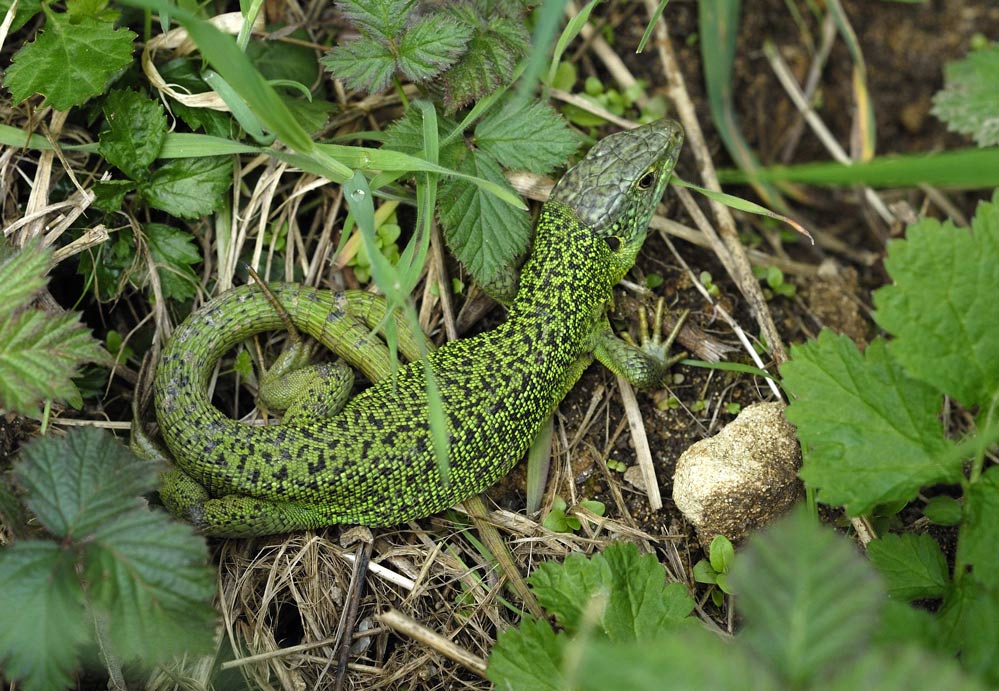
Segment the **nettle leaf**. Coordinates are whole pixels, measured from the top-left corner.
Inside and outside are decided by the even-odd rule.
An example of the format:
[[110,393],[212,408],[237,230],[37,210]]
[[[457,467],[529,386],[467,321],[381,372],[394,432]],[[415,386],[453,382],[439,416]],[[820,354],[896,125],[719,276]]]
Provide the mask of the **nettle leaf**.
[[995,192],[992,202],[979,205],[970,230],[957,228],[949,221],[942,223],[934,219],[925,219],[908,227],[905,240],[889,241],[885,266],[894,283],[874,292],[876,322],[896,336],[889,349],[910,375],[931,384],[968,407],[988,405],[999,392],[999,304],[994,298],[999,281],[999,192]]
[[396,70],[396,60],[386,44],[367,38],[362,38],[343,42],[336,46],[320,59],[325,68],[335,77],[343,82],[349,89],[374,93],[381,91],[389,84]]
[[938,413],[942,402],[940,393],[931,386],[908,377],[897,362],[889,356],[884,340],[874,340],[863,356],[849,338],[824,330],[814,342],[792,346],[792,358],[781,367],[784,386],[794,397],[785,415],[795,425],[804,450],[804,465],[799,474],[809,486],[819,489],[819,499],[825,503],[845,506],[851,515],[861,514],[881,503],[910,500],[923,485],[961,481],[961,459],[951,452],[952,444],[944,440]]
[[445,86],[444,97],[446,112],[452,113],[474,101],[482,98],[493,92],[501,84],[511,82],[516,63],[526,55],[529,45],[529,36],[522,20],[511,18],[498,14],[480,19],[471,7],[457,4],[446,7],[452,17],[473,27],[475,31],[464,55],[460,57],[442,77]]
[[488,661],[487,676],[499,689],[515,689],[519,691],[560,691],[567,687],[562,671],[562,660],[568,640],[565,634],[556,634],[546,621],[525,617],[518,628],[509,628],[499,633],[496,643],[493,647]]
[[203,259],[192,234],[164,224],[148,223],[143,228],[151,256],[156,266],[162,292],[165,299],[186,300],[192,298],[197,293],[198,280],[192,266],[200,263]]
[[934,96],[933,114],[946,122],[950,130],[972,136],[980,147],[999,144],[999,120],[996,116],[999,111],[999,90],[996,86],[996,76],[999,72],[999,43],[992,43],[985,48],[973,51],[963,60],[948,63],[945,67],[945,88]]
[[928,534],[907,533],[901,536],[889,534],[868,544],[868,557],[885,580],[888,592],[891,597],[907,601],[923,598],[941,598],[950,581],[946,559],[936,541]]
[[0,628],[0,658],[3,662],[3,671],[8,680],[22,680],[26,689],[59,689],[71,687],[80,645],[88,639],[87,616],[84,607],[84,593],[76,576],[73,554],[55,542],[27,540],[17,542],[0,550],[0,609],[3,613],[3,624]]
[[[8,319],[0,320],[0,406],[33,418],[38,416],[38,404],[45,399],[64,400],[77,407],[83,404],[79,394],[71,379],[78,374],[80,365],[86,362],[104,362],[108,356],[80,322],[78,313],[52,315],[39,310],[25,310]],[[6,285],[0,285],[0,303],[5,301]]]
[[580,554],[569,555],[562,564],[545,562],[530,576],[529,581],[541,605],[556,616],[558,623],[570,633],[578,633],[586,610],[593,598],[607,598],[600,620],[601,629],[611,640],[622,641],[644,640],[660,633],[668,626],[683,621],[694,607],[694,602],[682,584],[666,584],[664,571],[653,554],[641,555],[631,543],[613,543],[603,553],[587,558]]
[[802,509],[798,509],[763,532],[750,538],[744,551],[737,555],[732,570],[732,580],[745,621],[742,639],[787,682],[789,687],[805,688],[812,679],[834,670],[834,665],[844,663],[864,650],[871,635],[877,626],[884,594],[876,576],[847,540],[821,526]]
[[66,678],[77,665],[80,643],[95,640],[94,619],[109,620],[108,634],[113,658],[154,663],[181,652],[203,653],[211,648],[214,614],[209,602],[214,590],[212,571],[208,566],[204,540],[194,535],[190,527],[175,521],[161,511],[151,511],[141,495],[158,486],[158,465],[137,460],[107,432],[93,428],[73,429],[65,438],[43,437],[28,445],[14,471],[27,493],[27,505],[58,542],[27,541],[0,552],[0,607],[4,613],[4,626],[0,628],[0,658],[7,658],[6,674],[25,678],[33,688],[60,688],[66,686]]
[[99,153],[110,163],[134,179],[142,179],[147,175],[148,169],[159,153],[167,134],[167,120],[162,104],[130,89],[111,90],[102,108],[109,127],[100,133]]
[[192,218],[213,212],[223,203],[225,192],[232,186],[232,158],[227,156],[176,159],[169,161],[157,170],[152,175],[139,189],[151,206],[182,218]]
[[410,14],[417,0],[341,0],[336,4],[338,8],[348,20],[362,31],[371,34],[390,40],[398,36],[405,26]]
[[88,16],[72,19],[66,14],[55,13],[46,5],[42,5],[46,16],[45,27],[35,40],[21,48],[16,54],[4,78],[4,84],[11,92],[14,102],[20,102],[35,93],[44,94],[47,102],[58,110],[66,110],[104,92],[108,83],[132,62],[132,49],[136,34],[127,29],[114,27],[113,23]]
[[475,130],[475,145],[492,155],[506,168],[524,169],[541,174],[549,172],[556,167],[564,164],[579,146],[579,140],[554,109],[538,101],[525,101],[518,103],[511,103],[491,113],[478,124]]
[[[439,213],[448,246],[466,267],[478,283],[487,284],[501,269],[515,265],[527,252],[531,235],[530,219],[526,212],[515,209],[498,198],[465,180],[451,179],[442,183],[440,188]],[[456,167],[459,171],[488,180],[512,190],[499,167],[490,157],[471,151]]]
[[472,34],[471,27],[437,15],[433,15],[423,19],[406,31],[399,43],[398,52],[397,68],[403,75],[415,81],[425,81],[437,75],[453,63],[456,58],[462,54]]
[[996,545],[996,528],[999,524],[999,466],[992,466],[971,485],[967,492],[964,519],[959,530],[957,554],[957,562],[972,568],[976,580],[999,591],[999,550]]

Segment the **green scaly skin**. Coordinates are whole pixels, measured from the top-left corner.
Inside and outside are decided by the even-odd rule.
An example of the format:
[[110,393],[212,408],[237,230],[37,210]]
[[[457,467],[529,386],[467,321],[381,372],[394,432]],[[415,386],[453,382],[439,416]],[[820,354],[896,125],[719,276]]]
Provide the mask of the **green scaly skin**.
[[166,477],[161,494],[168,508],[212,536],[248,536],[315,528],[340,523],[386,526],[434,514],[481,492],[503,477],[526,452],[539,430],[594,357],[639,385],[660,384],[668,368],[665,362],[615,338],[605,315],[613,287],[630,269],[645,238],[648,221],[664,191],[683,141],[678,124],[665,120],[605,138],[558,183],[537,222],[532,252],[520,275],[519,288],[507,321],[487,333],[448,343],[428,356],[440,394],[450,439],[450,482],[442,484],[429,428],[424,363],[411,363],[390,378],[386,353],[369,331],[384,315],[384,304],[360,294],[333,293],[284,283],[269,286],[296,326],[361,369],[375,384],[336,410],[344,384],[327,365],[305,389],[307,402],[274,426],[249,426],[228,418],[212,405],[207,393],[214,366],[222,355],[252,334],[284,328],[278,313],[259,288],[246,286],[227,292],[190,316],[176,331],[164,350],[155,378],[155,407],[161,433],[178,468]]

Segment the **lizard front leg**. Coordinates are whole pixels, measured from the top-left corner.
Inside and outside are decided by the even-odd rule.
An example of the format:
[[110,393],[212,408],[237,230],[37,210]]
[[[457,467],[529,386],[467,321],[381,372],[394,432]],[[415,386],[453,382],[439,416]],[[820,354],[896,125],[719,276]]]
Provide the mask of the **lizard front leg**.
[[685,352],[670,356],[670,350],[688,314],[686,309],[680,316],[670,334],[663,340],[662,331],[665,302],[661,297],[656,306],[651,336],[644,309],[639,312],[639,332],[640,342],[636,345],[630,338],[626,340],[615,335],[606,317],[593,335],[593,350],[595,358],[616,375],[621,376],[638,388],[661,387],[665,382],[672,365],[688,356]]

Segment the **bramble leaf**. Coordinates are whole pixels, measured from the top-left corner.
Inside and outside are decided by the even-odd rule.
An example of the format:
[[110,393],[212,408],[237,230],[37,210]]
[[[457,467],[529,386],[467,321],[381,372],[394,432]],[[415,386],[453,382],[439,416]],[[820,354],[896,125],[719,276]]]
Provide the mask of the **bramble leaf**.
[[331,49],[320,61],[332,75],[341,80],[350,89],[374,93],[382,90],[389,84],[395,72],[396,66],[396,59],[385,44],[366,38],[362,38],[343,42]]
[[339,0],[337,7],[349,21],[359,28],[362,32],[389,40],[398,36],[403,30],[417,0]]
[[105,102],[103,110],[108,126],[100,135],[99,153],[110,163],[118,168],[132,179],[143,179],[148,173],[148,169],[159,153],[167,133],[167,120],[162,104],[130,89],[117,89],[110,92]]
[[732,579],[746,623],[741,635],[745,642],[792,687],[804,688],[811,679],[830,671],[835,663],[841,663],[864,650],[871,634],[877,626],[884,594],[876,576],[848,542],[817,523],[800,508],[760,534],[751,537],[745,550],[737,556],[732,569]]
[[[525,212],[515,209],[498,198],[465,180],[451,179],[441,183],[439,199],[440,218],[448,246],[480,284],[488,284],[500,269],[512,266],[527,253],[531,233],[530,220]],[[480,177],[512,190],[498,166],[490,157],[471,151],[454,167],[461,172]]]
[[198,281],[195,273],[191,267],[202,261],[201,254],[192,234],[164,224],[150,223],[143,226],[152,259],[156,265],[163,297],[182,301],[192,298],[197,292]]
[[565,121],[550,107],[538,101],[525,101],[521,103],[511,103],[491,113],[478,124],[475,130],[475,144],[481,149],[492,155],[505,168],[525,169],[537,173],[546,173],[558,166],[565,164],[578,147],[579,140],[566,125]]
[[415,81],[425,81],[435,76],[452,64],[456,58],[462,54],[472,34],[471,28],[443,17],[433,15],[422,20],[407,30],[399,43],[397,69],[405,76]]
[[868,554],[872,562],[884,579],[890,596],[905,601],[923,598],[941,598],[950,581],[946,560],[939,546],[932,537],[924,533],[907,533],[902,535],[888,534],[868,544]]
[[908,227],[905,240],[889,241],[885,267],[892,276],[893,284],[877,290],[874,295],[876,321],[896,337],[888,348],[910,376],[930,384],[967,406],[988,405],[999,392],[999,303],[995,298],[995,290],[999,282],[999,191],[991,201],[979,205],[970,230],[957,228],[953,223],[926,219]]
[[232,186],[232,158],[227,156],[177,159],[171,160],[155,171],[152,175],[139,189],[151,206],[182,218],[192,218],[215,211],[223,202],[225,192]]
[[34,295],[46,285],[45,275],[51,261],[51,251],[41,247],[36,243],[30,244],[20,251],[3,243],[0,243],[0,322],[6,321],[18,310],[26,306]]
[[950,130],[972,136],[980,147],[999,144],[999,120],[996,116],[999,111],[999,90],[996,86],[996,76],[999,72],[999,43],[992,43],[987,47],[972,51],[964,59],[948,63],[945,67],[945,87],[934,96],[933,114],[945,122]]
[[0,609],[3,613],[3,624],[0,628],[0,660],[4,660],[3,671],[8,680],[22,680],[26,689],[58,689],[71,687],[72,674],[77,665],[78,648],[88,637],[83,591],[76,577],[73,555],[56,543],[33,540],[17,542],[0,550]]
[[568,639],[564,633],[556,634],[546,621],[525,617],[518,628],[510,628],[500,633],[489,657],[487,676],[499,689],[516,689],[520,691],[558,691],[567,688],[560,668]]
[[795,426],[804,450],[804,464],[799,476],[809,485],[819,489],[819,499],[825,503],[845,506],[851,515],[861,514],[881,503],[911,499],[922,486],[942,482],[958,482],[961,478],[961,458],[949,452],[953,445],[945,441],[938,415],[942,397],[933,387],[907,377],[897,362],[890,358],[884,340],[875,340],[862,355],[847,337],[823,330],[815,341],[792,347],[792,358],[780,368],[785,387],[794,397],[785,414]]
[[5,74],[4,84],[11,91],[13,102],[20,102],[35,93],[41,93],[56,110],[66,110],[104,92],[108,83],[132,62],[132,49],[136,34],[127,29],[114,27],[112,23],[88,15],[72,20],[68,14],[56,13],[43,3],[46,20],[45,27],[35,40],[21,48],[13,58],[12,64]]

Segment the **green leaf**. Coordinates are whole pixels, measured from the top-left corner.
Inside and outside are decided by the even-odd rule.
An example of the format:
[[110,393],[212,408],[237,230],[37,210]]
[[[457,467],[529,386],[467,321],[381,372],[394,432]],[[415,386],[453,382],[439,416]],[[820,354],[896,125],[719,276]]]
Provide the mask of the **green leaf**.
[[486,97],[500,86],[511,82],[516,64],[527,53],[529,38],[523,19],[508,17],[495,12],[490,17],[479,17],[471,5],[455,3],[450,3],[442,9],[459,22],[473,27],[474,32],[465,52],[442,77],[444,84],[444,100],[446,112],[453,113],[472,102]]
[[494,111],[477,125],[475,132],[475,145],[492,155],[503,167],[524,169],[537,173],[547,173],[558,166],[564,165],[578,147],[579,140],[566,125],[565,121],[550,107],[537,101],[525,101],[521,103],[511,102],[501,109]]
[[26,689],[60,689],[72,686],[72,675],[77,665],[78,648],[87,638],[86,615],[83,604],[83,592],[75,575],[72,554],[56,543],[30,540],[15,543],[0,550],[0,609],[3,613],[3,624],[0,628],[0,660],[4,660],[3,671],[8,680],[23,680]]
[[[207,134],[225,138],[238,138],[232,115],[206,108],[198,108],[187,106],[171,98],[170,103],[170,110],[193,130],[203,129]],[[161,77],[168,83],[190,94],[204,93],[210,90],[200,75],[200,59],[182,57],[176,58],[158,66]],[[252,42],[250,47],[264,43],[270,46],[270,42]]]
[[84,576],[91,585],[88,593],[95,606],[109,615],[111,639],[116,653],[126,659],[137,658],[150,662],[164,660],[186,651],[211,650],[214,632],[215,613],[208,603],[215,589],[213,571],[205,563],[206,552],[204,541],[194,535],[190,526],[169,519],[165,513],[145,510],[130,510],[111,522],[105,522],[96,531],[86,553],[86,568]]
[[[8,35],[12,34],[20,29],[39,12],[43,9],[41,0],[20,0],[17,4],[14,20],[8,30]],[[0,0],[0,16],[6,16],[15,0]]]
[[[308,85],[312,84],[320,77],[314,49],[308,46],[282,41],[251,41],[246,48],[246,54],[265,79],[270,80],[289,80]],[[309,36],[303,29],[291,33],[291,38],[308,42]]]
[[197,293],[198,279],[191,267],[202,261],[201,254],[192,234],[167,225],[156,223],[149,223],[143,227],[148,244],[150,253],[157,268],[162,292],[164,299],[186,300],[192,298]]
[[382,91],[390,82],[396,70],[396,60],[389,48],[381,43],[365,38],[360,38],[349,41],[344,41],[330,50],[320,61],[333,76],[343,81],[347,88],[372,93]]
[[95,182],[92,190],[95,194],[94,207],[107,213],[115,213],[120,210],[124,202],[126,195],[138,188],[138,184],[132,180],[107,180]]
[[905,239],[889,242],[885,267],[892,276],[893,284],[877,290],[874,295],[876,322],[896,336],[889,349],[910,375],[934,386],[969,407],[988,404],[999,392],[999,310],[999,303],[992,298],[999,281],[999,192],[995,192],[991,203],[980,203],[970,230],[959,229],[950,221],[942,223],[934,219],[925,219],[909,227]]
[[547,622],[525,617],[518,628],[510,628],[500,632],[490,654],[486,676],[500,689],[515,689],[519,691],[560,691],[566,687],[561,668],[561,661],[568,641],[564,634],[556,634]]
[[72,540],[86,539],[103,524],[146,504],[139,496],[157,487],[157,468],[155,464],[137,462],[128,450],[107,433],[94,427],[77,428],[64,438],[40,437],[26,446],[15,473],[28,495],[26,502],[29,508],[48,532],[57,537]]
[[21,48],[16,54],[4,78],[4,83],[11,92],[14,102],[20,102],[35,93],[41,93],[56,110],[66,110],[104,92],[109,82],[122,70],[132,62],[132,44],[137,35],[127,29],[115,29],[112,23],[91,17],[84,17],[72,22],[67,14],[56,14],[43,4],[46,17],[45,27],[35,40]]
[[579,554],[569,555],[562,564],[544,562],[528,579],[541,605],[556,616],[558,623],[570,633],[578,632],[586,608],[592,598],[603,595],[607,596],[607,603],[601,617],[601,630],[613,640],[641,640],[654,635],[667,626],[684,620],[693,608],[694,603],[683,585],[675,583],[666,585],[664,571],[653,554],[640,555],[636,547],[628,543],[613,543],[601,554],[594,555],[588,559]]
[[892,646],[902,644],[918,644],[928,648],[938,648],[939,632],[938,622],[935,616],[926,611],[896,599],[889,599],[884,605],[879,629],[873,635],[872,646]]
[[104,104],[103,111],[109,127],[100,133],[99,153],[110,163],[134,179],[143,179],[148,173],[148,169],[159,153],[167,133],[167,121],[162,104],[132,90],[111,90]]
[[425,81],[435,76],[452,64],[456,58],[462,54],[472,34],[471,27],[437,15],[430,15],[408,29],[399,42],[397,64],[397,69],[405,76],[415,81]]
[[938,614],[944,646],[950,651],[959,655],[963,667],[967,670],[982,676],[994,687],[999,685],[999,656],[995,655],[999,647],[999,589],[985,586],[967,575],[949,591]]
[[973,483],[967,491],[964,518],[959,530],[957,554],[957,563],[965,567],[971,567],[976,580],[999,591],[999,551],[996,544],[996,532],[999,527],[999,466],[992,466]]
[[349,21],[359,28],[364,33],[379,36],[387,40],[395,38],[402,32],[415,5],[415,0],[339,0],[337,7]]
[[153,207],[183,218],[192,218],[213,212],[223,203],[225,192],[232,186],[232,159],[228,157],[207,157],[205,158],[177,159],[169,161],[153,173],[150,179],[142,185],[140,189],[144,197]]
[[718,572],[712,566],[709,561],[705,559],[701,559],[692,567],[692,574],[696,582],[713,585],[717,583]]
[[[445,238],[449,247],[480,284],[487,283],[502,269],[515,265],[527,252],[531,233],[530,220],[527,214],[511,207],[490,193],[462,179],[452,179],[441,183],[439,210]],[[472,151],[456,166],[459,172],[483,178],[509,191],[513,192],[498,166],[488,157]]]
[[981,147],[999,144],[999,118],[995,117],[999,110],[999,91],[996,87],[996,76],[999,72],[999,43],[993,43],[985,48],[973,51],[963,60],[948,63],[944,69],[946,87],[934,96],[933,114],[945,122],[950,130],[972,136]]
[[845,506],[851,515],[863,513],[882,503],[911,499],[923,485],[961,481],[961,459],[947,453],[952,444],[944,441],[938,414],[942,402],[939,392],[924,383],[909,378],[889,355],[884,341],[877,339],[862,356],[849,338],[823,330],[816,341],[792,348],[792,359],[781,367],[785,387],[794,397],[787,411],[787,418],[795,425],[805,453],[801,477],[809,486],[818,488],[821,502]]
[[733,690],[774,691],[783,688],[772,675],[755,660],[743,646],[726,642],[701,627],[691,626],[674,632],[664,631],[654,638],[637,642],[614,642],[597,639],[586,645],[579,656],[579,669],[574,679],[577,685],[561,687],[590,691],[607,691],[620,689],[630,691]]
[[[38,403],[47,399],[63,400],[78,407],[83,403],[71,379],[79,373],[79,366],[85,362],[102,362],[107,356],[85,327],[80,322],[78,313],[51,315],[39,310],[26,310],[9,319],[0,322],[0,404],[7,409],[29,416],[38,416]],[[5,287],[0,287],[0,303],[4,298]]]
[[868,544],[868,554],[872,562],[884,579],[889,596],[907,601],[923,598],[941,598],[950,581],[946,560],[939,546],[931,536],[924,533],[907,533],[901,536],[889,534]]
[[28,305],[32,297],[46,285],[45,275],[52,261],[51,250],[43,247],[37,242],[30,243],[23,250],[17,250],[0,241],[0,322],[6,321],[18,310]]
[[962,512],[961,503],[952,497],[944,495],[939,495],[929,499],[923,509],[923,513],[926,518],[935,524],[948,526],[960,524],[962,517]]
[[964,673],[956,661],[931,653],[924,648],[908,645],[898,649],[876,648],[868,651],[856,661],[843,668],[837,676],[822,683],[821,688],[825,691],[855,691],[859,689],[875,689],[879,691],[937,691],[944,689],[951,691],[985,691],[988,687],[976,679]]
[[746,623],[742,636],[748,645],[793,687],[800,687],[862,651],[878,622],[878,612],[885,597],[875,575],[848,541],[816,523],[804,510],[800,508],[759,534],[752,537],[733,565],[732,579]]
[[735,555],[734,547],[729,539],[723,535],[716,535],[712,540],[709,547],[709,557],[712,568],[719,574],[728,572],[730,568]]

